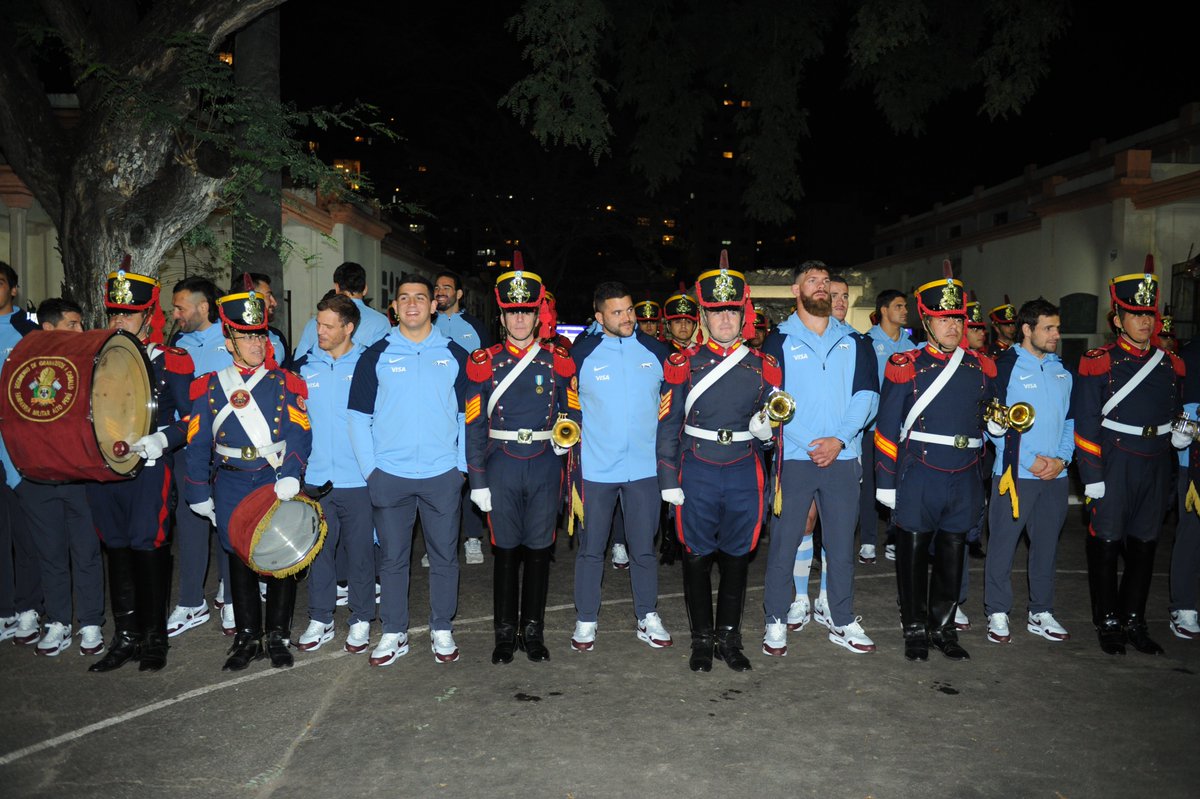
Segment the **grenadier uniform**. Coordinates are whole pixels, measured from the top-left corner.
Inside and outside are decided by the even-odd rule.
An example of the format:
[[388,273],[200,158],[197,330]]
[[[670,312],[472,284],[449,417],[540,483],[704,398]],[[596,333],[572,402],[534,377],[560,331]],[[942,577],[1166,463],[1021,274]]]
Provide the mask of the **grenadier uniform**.
[[[995,364],[989,358],[960,346],[946,354],[931,341],[919,349],[892,355],[886,364],[875,437],[877,498],[891,509],[897,537],[896,561],[906,659],[926,660],[930,642],[951,659],[966,659],[969,655],[958,645],[955,618],[962,576],[965,536],[978,519],[984,501],[980,467],[983,443],[982,409],[994,395]],[[948,277],[922,285],[915,294],[922,318],[965,315],[962,282]],[[934,570],[929,578],[930,544]]]
[[[752,418],[763,408],[770,391],[780,386],[781,376],[776,360],[737,341],[727,347],[711,342],[669,356],[665,366],[657,435],[658,479],[666,501],[676,500],[676,532],[684,548],[684,587],[690,622],[692,653],[688,666],[694,671],[710,671],[714,654],[737,671],[751,669],[743,653],[740,629],[750,555],[757,544],[763,518],[765,481],[761,439],[749,429]],[[705,272],[697,279],[697,296],[708,311],[739,309],[742,314],[742,338],[751,336],[753,313],[744,274],[728,269],[724,250],[720,269]],[[711,596],[711,572],[714,561],[720,565],[720,576],[715,621]]]
[[[200,515],[211,514],[230,566],[230,590],[237,629],[224,670],[241,670],[263,655],[263,613],[258,587],[259,579],[266,581],[266,653],[275,667],[291,666],[290,628],[296,590],[296,580],[256,574],[234,551],[230,537],[230,519],[239,503],[262,485],[274,484],[279,499],[291,499],[299,490],[311,448],[311,425],[306,411],[307,385],[297,374],[277,368],[268,353],[267,361],[251,368],[240,364],[235,340],[234,365],[196,378],[191,386],[192,412],[188,427],[186,501]],[[263,297],[251,291],[227,295],[218,299],[219,313],[228,340],[235,336],[268,335]]]
[[[703,343],[703,335],[699,328],[699,306],[695,298],[683,293],[670,296],[663,304],[663,339],[677,350],[683,350]],[[696,324],[696,331],[693,335],[693,341],[675,341],[670,332],[669,322],[676,319],[687,319]]]
[[[522,350],[506,337],[505,342],[472,352],[467,365],[468,386],[465,406],[468,476],[473,500],[486,512],[494,551],[494,626],[496,643],[491,662],[510,663],[518,645],[532,661],[549,660],[549,653],[544,644],[544,620],[551,554],[562,498],[563,460],[553,441],[553,430],[564,413],[578,425],[579,405],[574,364],[564,348],[543,344],[535,338]],[[539,276],[520,268],[497,277],[495,293],[501,311],[526,310],[541,314],[541,323],[546,324],[545,289]],[[516,253],[515,264],[521,267],[520,253]]]
[[[1004,303],[991,309],[989,317],[994,329],[1002,325],[1015,327],[1017,323],[1016,318],[1016,308],[1011,302],[1007,294],[1004,297]],[[993,339],[987,354],[994,359],[1012,346],[1009,342],[1002,341],[997,334]]]
[[156,279],[126,271],[128,258],[122,269],[107,276],[104,304],[109,315],[150,312],[143,329],[147,336],[142,342],[153,371],[151,390],[158,409],[159,429],[131,445],[132,450],[142,452],[146,460],[134,478],[120,481],[87,483],[86,489],[93,520],[107,551],[109,585],[115,632],[107,654],[88,669],[96,673],[115,669],[132,659],[140,660],[140,671],[157,670],[165,665],[168,646],[166,620],[171,561],[168,539],[173,457],[164,455],[184,445],[191,406],[188,393],[194,370],[190,356],[182,349],[162,346],[163,314],[159,301],[160,287]]
[[[1181,385],[1185,370],[1183,361],[1150,342],[1143,351],[1122,334],[1115,343],[1088,351],[1081,360],[1071,399],[1077,459],[1087,501],[1089,522],[1086,548],[1093,617],[1103,652],[1123,655],[1127,639],[1139,652],[1161,654],[1162,648],[1147,636],[1145,612],[1159,530],[1168,506],[1172,465],[1171,422],[1181,412]],[[1158,279],[1149,269],[1144,273],[1121,275],[1110,280],[1110,295],[1113,306],[1120,314],[1157,315]],[[1123,552],[1125,567],[1118,588],[1118,562]]]
[[658,303],[651,300],[644,300],[634,305],[634,312],[638,326],[648,323],[653,323],[653,331],[647,331],[643,328],[643,332],[662,340],[664,335],[663,326],[663,315],[662,308]]

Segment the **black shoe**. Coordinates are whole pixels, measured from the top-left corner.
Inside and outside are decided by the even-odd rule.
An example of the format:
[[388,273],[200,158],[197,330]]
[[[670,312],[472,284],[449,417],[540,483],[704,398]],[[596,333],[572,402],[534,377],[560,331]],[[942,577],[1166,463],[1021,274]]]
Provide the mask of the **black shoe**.
[[94,673],[107,672],[119,668],[131,660],[138,660],[140,652],[140,638],[133,632],[117,631],[103,658],[89,666],[88,671]]
[[549,661],[550,654],[544,643],[542,623],[530,621],[524,624],[517,634],[517,644],[520,649],[525,652],[529,660],[534,662]]
[[939,650],[947,658],[956,661],[970,660],[969,653],[958,643],[957,636],[946,632],[936,633],[930,635],[930,641],[931,645]]
[[1126,633],[1116,616],[1106,616],[1097,627],[1097,631],[1101,650],[1107,655],[1126,655]]
[[494,664],[507,664],[512,662],[516,646],[516,629],[511,625],[497,625],[495,632],[495,647],[490,661]]
[[159,671],[166,665],[167,653],[169,646],[167,636],[160,632],[151,632],[144,635],[141,645],[139,657],[139,671]]
[[694,672],[708,672],[712,670],[714,650],[714,640],[712,636],[693,637],[691,655],[689,659],[689,668]]
[[1132,615],[1126,618],[1125,625],[1126,640],[1138,652],[1149,655],[1160,655],[1164,654],[1163,648],[1149,637],[1147,626],[1143,618]]
[[273,668],[291,668],[294,664],[294,658],[289,648],[290,643],[289,634],[285,631],[272,631],[267,634],[267,639],[265,649]]
[[751,663],[745,655],[742,648],[742,640],[739,632],[731,630],[718,630],[716,640],[715,657],[725,662],[730,669],[740,672],[748,671],[752,669]]
[[986,553],[983,547],[982,542],[977,540],[968,543],[968,548],[969,556],[974,559],[983,559],[986,557]]
[[906,629],[904,633],[904,654],[907,661],[914,662],[924,662],[928,660],[929,650],[929,640],[927,632],[923,627],[919,629]]
[[264,653],[260,633],[252,630],[239,630],[228,653],[229,656],[223,667],[222,671],[240,671],[248,667],[250,663],[263,657]]

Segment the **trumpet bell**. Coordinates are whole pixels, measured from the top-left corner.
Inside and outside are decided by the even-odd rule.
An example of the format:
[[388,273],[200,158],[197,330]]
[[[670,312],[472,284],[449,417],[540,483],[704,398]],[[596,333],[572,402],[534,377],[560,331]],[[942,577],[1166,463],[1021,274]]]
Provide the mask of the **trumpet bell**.
[[796,404],[794,398],[788,393],[777,388],[768,396],[765,407],[766,413],[773,425],[785,424],[793,419],[796,411]]
[[1023,402],[1018,402],[1010,406],[1008,412],[1008,416],[1009,426],[1018,432],[1025,432],[1033,426],[1035,415],[1035,410],[1029,403]]
[[552,431],[552,441],[561,448],[569,449],[579,442],[581,435],[580,425],[567,417],[566,413],[560,413]]

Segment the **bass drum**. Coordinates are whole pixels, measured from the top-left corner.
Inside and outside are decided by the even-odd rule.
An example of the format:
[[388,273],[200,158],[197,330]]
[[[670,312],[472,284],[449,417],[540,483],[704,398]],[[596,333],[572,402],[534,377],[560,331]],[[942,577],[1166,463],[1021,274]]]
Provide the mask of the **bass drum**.
[[145,460],[129,446],[157,428],[157,405],[152,386],[152,367],[141,343],[128,332],[107,329],[83,332],[59,331],[35,331],[24,337],[12,351],[0,374],[0,425],[9,455],[23,477],[41,482],[114,481],[134,477]]

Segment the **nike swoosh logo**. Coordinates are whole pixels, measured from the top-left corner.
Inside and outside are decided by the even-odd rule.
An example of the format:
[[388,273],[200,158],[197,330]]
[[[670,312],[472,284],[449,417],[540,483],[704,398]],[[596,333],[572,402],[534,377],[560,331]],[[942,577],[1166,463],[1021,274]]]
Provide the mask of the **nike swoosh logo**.
[[402,357],[394,358],[389,358],[388,362],[391,363],[395,363],[404,360],[406,356],[400,356]]
[[599,372],[603,370],[608,368],[608,365],[603,365],[605,366],[593,367],[593,371],[595,372]]
[[803,347],[805,345],[801,344],[799,345],[791,345],[790,348],[793,352],[794,351]]
[[1019,375],[1018,379],[1023,381],[1028,379],[1032,377],[1034,375],[1030,374],[1026,374],[1028,375]]

